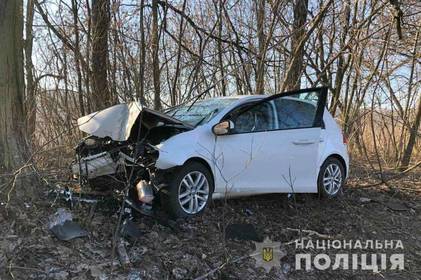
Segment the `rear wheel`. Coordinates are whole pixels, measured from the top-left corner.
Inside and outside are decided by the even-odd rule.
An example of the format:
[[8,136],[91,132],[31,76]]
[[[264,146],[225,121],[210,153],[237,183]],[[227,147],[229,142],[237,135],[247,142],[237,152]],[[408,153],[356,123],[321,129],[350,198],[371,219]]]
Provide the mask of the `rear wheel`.
[[318,188],[319,192],[323,197],[332,198],[337,196],[342,192],[344,183],[345,176],[345,172],[343,164],[336,158],[330,157],[324,162],[320,169],[318,180]]
[[208,169],[202,164],[198,162],[187,162],[173,178],[169,185],[169,187],[163,195],[163,206],[171,216],[177,218],[190,217],[201,214],[210,202],[213,190],[213,179]]

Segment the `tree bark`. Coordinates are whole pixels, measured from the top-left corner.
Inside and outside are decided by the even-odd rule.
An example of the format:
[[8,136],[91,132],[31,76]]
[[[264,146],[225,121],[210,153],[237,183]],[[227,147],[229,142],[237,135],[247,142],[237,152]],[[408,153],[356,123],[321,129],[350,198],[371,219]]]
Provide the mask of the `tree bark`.
[[300,82],[303,69],[304,45],[301,41],[302,41],[305,36],[306,32],[305,25],[307,17],[308,0],[295,0],[293,9],[294,17],[293,28],[292,32],[291,45],[291,53],[293,57],[290,58],[290,61],[295,60],[291,66],[287,75],[285,82],[285,89],[290,90],[300,89]]
[[[410,129],[410,136],[403,155],[400,168],[403,170],[407,168],[410,162],[411,157],[418,134],[418,130],[420,126],[421,120],[421,97],[419,97],[415,119]],[[412,86],[414,75],[414,71],[417,60],[416,58],[418,45],[419,36],[420,32],[418,30],[415,40],[414,44],[411,70],[409,83],[408,90],[408,96],[411,96]]]
[[25,112],[27,116],[26,122],[27,135],[31,137],[35,132],[36,110],[36,105],[35,92],[33,72],[32,53],[33,45],[33,38],[32,29],[34,14],[34,2],[31,0],[27,0],[26,12],[25,35],[25,56],[26,88]]
[[0,45],[0,142],[0,170],[10,170],[22,165],[24,161],[25,142],[24,139],[25,131],[24,98],[23,43],[23,14],[22,1],[10,0],[2,0],[0,3],[0,32],[1,36]]
[[161,110],[160,91],[160,76],[159,51],[159,42],[158,19],[158,0],[152,0],[152,33],[151,37],[152,43],[152,49],[153,69],[153,73],[154,95],[154,110]]
[[[218,59],[220,71],[221,86],[221,90],[222,96],[226,96],[226,88],[225,73],[224,69],[223,52],[223,48],[222,43],[221,41],[217,41],[218,53]],[[223,0],[219,0],[218,11],[218,21],[219,19],[218,26],[218,36],[222,39],[223,21],[223,4],[224,6]]]
[[264,85],[265,63],[265,41],[266,41],[264,29],[265,13],[265,0],[259,0],[256,5],[257,5],[257,12],[256,10],[257,18],[257,26],[258,48],[257,56],[256,77],[256,94],[264,94]]
[[142,104],[145,104],[145,80],[144,82],[145,76],[146,49],[145,40],[144,18],[144,11],[145,1],[141,0],[140,5],[141,5],[140,10],[140,30],[141,34],[140,35],[139,66],[139,94],[138,98],[139,98]]
[[93,110],[100,110],[113,104],[113,100],[109,90],[107,78],[108,60],[108,34],[110,23],[110,5],[109,0],[92,0],[92,69],[93,91],[92,96]]

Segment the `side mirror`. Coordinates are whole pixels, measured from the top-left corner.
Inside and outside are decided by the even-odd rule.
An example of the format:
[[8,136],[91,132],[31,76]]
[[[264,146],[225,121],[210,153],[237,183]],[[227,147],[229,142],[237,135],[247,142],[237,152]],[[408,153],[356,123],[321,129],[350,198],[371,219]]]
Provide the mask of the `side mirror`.
[[229,134],[234,128],[234,124],[233,122],[228,120],[229,121],[223,121],[213,126],[212,130],[214,134],[220,136]]

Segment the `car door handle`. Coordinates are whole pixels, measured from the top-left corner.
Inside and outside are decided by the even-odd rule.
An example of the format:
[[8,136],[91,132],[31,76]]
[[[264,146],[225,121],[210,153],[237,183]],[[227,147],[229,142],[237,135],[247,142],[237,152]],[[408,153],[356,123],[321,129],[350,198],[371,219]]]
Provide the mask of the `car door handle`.
[[296,145],[305,145],[314,144],[315,142],[314,140],[310,140],[304,139],[306,140],[301,140],[293,141],[292,143]]

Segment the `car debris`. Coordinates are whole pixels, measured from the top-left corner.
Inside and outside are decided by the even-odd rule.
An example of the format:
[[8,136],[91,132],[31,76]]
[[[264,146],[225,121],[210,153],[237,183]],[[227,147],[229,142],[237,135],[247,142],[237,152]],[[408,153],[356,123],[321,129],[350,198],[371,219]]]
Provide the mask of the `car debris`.
[[75,238],[87,236],[88,232],[80,227],[78,224],[72,221],[73,218],[71,213],[67,210],[63,208],[59,208],[50,218],[48,227],[51,232],[59,239],[64,241],[68,241]]
[[361,203],[368,203],[372,201],[372,199],[364,197],[360,197],[359,200]]
[[246,209],[245,207],[244,212],[246,215],[246,216],[250,216],[254,215],[254,213],[251,209],[247,208]]
[[128,267],[131,265],[131,262],[127,252],[125,243],[126,243],[123,238],[120,238],[118,242],[117,248],[117,252],[119,257],[120,262],[122,266],[127,268]]
[[127,104],[119,104],[98,112],[82,117],[78,121],[80,130],[90,135],[83,139],[76,147],[76,159],[71,168],[75,178],[80,180],[82,187],[88,185],[95,191],[111,191],[115,194],[125,196],[124,190],[127,186],[131,187],[128,197],[124,197],[127,205],[144,214],[151,215],[151,211],[156,192],[163,186],[161,182],[161,175],[154,165],[160,151],[155,145],[176,134],[193,129],[191,126],[161,113],[145,108],[138,102],[132,102]]
[[121,231],[120,229],[121,236],[134,238],[138,238],[142,236],[142,233],[140,229],[137,224],[130,219],[125,219],[122,224]]

